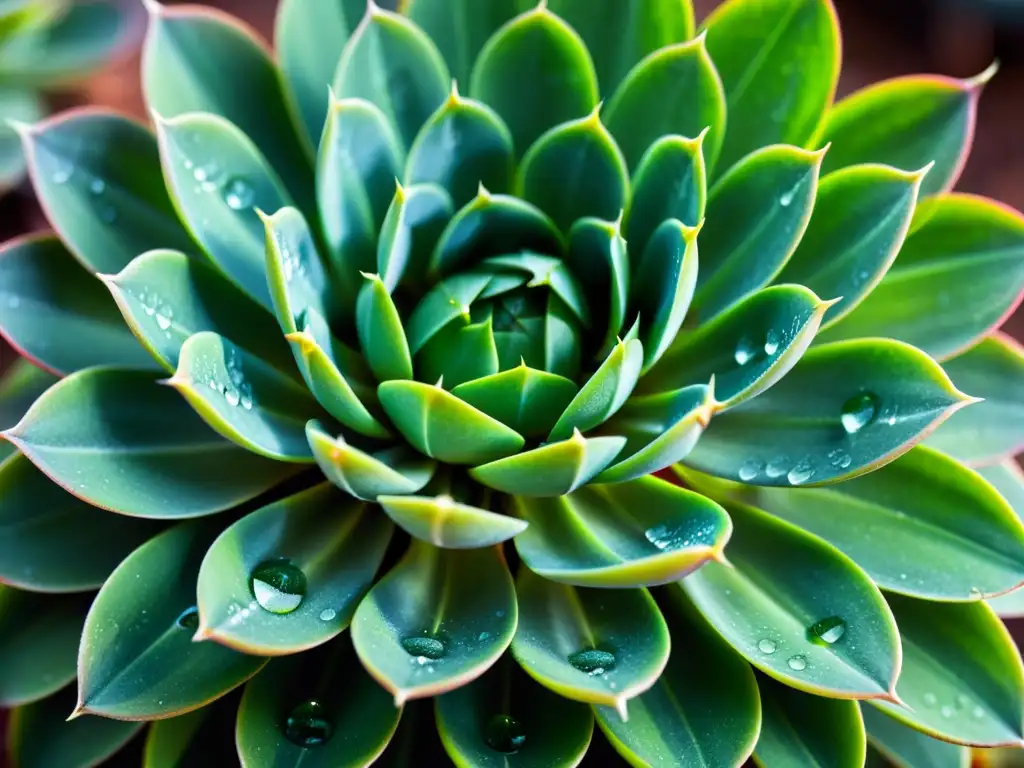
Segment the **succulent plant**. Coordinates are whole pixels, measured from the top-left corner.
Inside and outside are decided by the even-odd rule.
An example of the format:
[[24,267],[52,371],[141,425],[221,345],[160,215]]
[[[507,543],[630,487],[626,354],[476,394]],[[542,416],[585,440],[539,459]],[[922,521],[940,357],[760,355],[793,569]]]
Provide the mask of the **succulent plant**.
[[109,61],[130,37],[130,26],[123,8],[111,2],[73,2],[69,0],[0,0],[0,193],[20,183],[24,175],[25,164],[16,130],[7,122],[34,123],[47,112],[44,93],[66,87],[86,77]]
[[23,355],[0,384],[9,455],[0,467],[0,705],[13,706],[8,743],[20,768],[92,766],[134,738],[146,722],[145,766],[227,765],[234,753],[245,766],[437,765],[527,766],[590,764],[741,766],[751,755],[763,766],[962,765],[970,748],[1021,745],[1024,669],[996,609],[1012,615],[1024,607],[1024,480],[1012,457],[1024,441],[1024,353],[996,329],[1024,291],[1024,217],[993,201],[950,192],[966,159],[985,75],[969,80],[913,76],[875,85],[834,103],[841,39],[830,0],[726,0],[698,31],[686,0],[413,1],[394,12],[357,0],[284,0],[279,9],[278,60],[236,20],[194,7],[164,8],[152,3],[142,76],[156,131],[109,112],[83,110],[22,130],[33,182],[55,231],[10,242],[0,252],[0,330]]

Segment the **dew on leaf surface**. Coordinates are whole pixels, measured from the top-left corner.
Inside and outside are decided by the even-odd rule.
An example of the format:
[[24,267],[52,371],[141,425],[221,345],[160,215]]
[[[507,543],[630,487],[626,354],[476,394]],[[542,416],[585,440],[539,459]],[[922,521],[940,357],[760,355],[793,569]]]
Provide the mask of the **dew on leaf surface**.
[[843,406],[841,416],[841,423],[846,433],[851,435],[858,432],[870,423],[875,417],[878,411],[879,403],[878,399],[873,393],[863,392],[848,399]]
[[757,349],[749,338],[744,337],[738,343],[734,355],[734,359],[737,364],[741,366],[745,365],[753,359],[756,353]]
[[814,476],[816,471],[808,459],[804,459],[797,464],[788,472],[787,477],[788,482],[792,485],[799,485],[809,481]]
[[617,660],[614,653],[599,649],[583,649],[567,656],[568,660],[573,667],[592,676],[601,675],[615,667]]
[[104,180],[97,177],[90,182],[89,189],[92,194],[98,196],[103,194],[106,189],[106,184]]
[[794,655],[787,660],[787,663],[790,668],[795,671],[803,671],[807,666],[806,658],[802,655]]
[[789,458],[784,455],[778,455],[770,460],[766,466],[765,473],[769,479],[776,479],[786,474],[789,468]]
[[511,716],[502,714],[493,716],[486,726],[485,741],[491,749],[506,754],[514,754],[524,746],[526,739],[526,732],[520,721]]
[[763,467],[763,463],[756,459],[750,459],[743,463],[738,470],[738,476],[741,481],[745,482],[749,482],[755,479],[761,472]]
[[255,193],[253,188],[249,182],[239,176],[228,181],[224,187],[223,192],[225,202],[232,210],[239,211],[246,210],[252,207],[255,197]]
[[929,707],[933,707],[937,705],[937,698],[935,694],[930,692],[926,692],[923,696],[923,701],[925,705]]
[[766,355],[771,356],[777,352],[779,347],[779,340],[775,330],[769,330],[767,334],[766,341],[764,345],[764,351]]
[[306,594],[307,580],[301,569],[285,559],[276,559],[263,562],[254,569],[251,575],[251,589],[258,604],[266,611],[277,614],[289,614],[300,606]]
[[410,656],[421,657],[431,660],[438,660],[446,656],[447,650],[445,642],[436,636],[422,634],[420,635],[412,635],[402,638],[401,643],[402,647]]
[[337,612],[333,609],[328,608],[323,610],[319,615],[320,620],[327,622],[333,621],[337,617]]
[[846,628],[846,622],[841,618],[837,616],[829,616],[818,621],[811,625],[807,631],[808,639],[820,645],[830,645],[835,643],[845,634]]
[[758,641],[758,648],[760,652],[771,655],[777,650],[777,645],[772,639],[765,638]]
[[333,734],[334,728],[322,704],[315,700],[308,700],[295,707],[289,714],[285,722],[284,734],[287,739],[298,746],[305,748],[320,746],[329,741]]

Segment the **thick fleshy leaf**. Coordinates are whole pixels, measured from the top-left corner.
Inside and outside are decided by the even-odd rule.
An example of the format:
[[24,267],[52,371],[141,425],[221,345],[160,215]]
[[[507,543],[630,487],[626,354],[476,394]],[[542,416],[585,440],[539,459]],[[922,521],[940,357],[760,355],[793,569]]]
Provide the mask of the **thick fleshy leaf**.
[[853,312],[819,336],[824,341],[881,335],[910,343],[940,360],[951,357],[969,348],[1003,322],[1024,297],[1024,216],[995,201],[963,194],[950,194],[927,200],[918,206],[913,230],[885,278]]
[[297,466],[261,458],[214,434],[177,393],[159,385],[152,374],[104,369],[90,369],[68,376],[41,396],[17,425],[2,434],[55,482],[94,506],[134,516],[154,518],[181,518],[205,515],[231,508],[254,497],[295,473]]
[[965,80],[929,75],[916,75],[897,78],[868,86],[840,101],[828,114],[817,135],[817,144],[829,142],[833,145],[824,163],[825,172],[860,163],[882,163],[908,170],[922,167],[934,160],[935,166],[922,184],[921,195],[931,195],[952,189],[965,163],[973,138],[978,100],[983,86],[996,71],[991,68],[977,78]]
[[[36,366],[23,357],[17,357],[0,377],[0,429],[8,429],[16,424],[24,415],[33,402],[47,389],[59,380],[55,375]],[[4,441],[0,443],[0,461],[4,460],[17,451],[11,443]]]
[[755,761],[764,768],[788,768],[793,765],[823,768],[863,768],[865,762],[866,742],[864,724],[857,701],[825,698],[808,694],[780,683],[761,674],[757,680],[762,709],[762,725],[755,752]]
[[256,210],[276,211],[291,202],[257,144],[238,128],[222,118],[208,114],[188,114],[171,120],[158,117],[156,125],[164,176],[183,221],[215,266],[248,295],[268,309],[274,310],[266,278],[264,249],[265,239],[264,226]]
[[118,566],[95,599],[85,623],[78,660],[79,702],[76,714],[90,713],[122,720],[162,719],[197,709],[244,682],[266,664],[265,658],[243,655],[213,643],[193,643],[195,586],[202,558],[219,529],[209,521],[183,522],[147,542]]
[[547,372],[531,368],[523,363],[515,368],[492,375],[463,383],[452,389],[452,394],[488,415],[527,437],[536,437],[546,434],[558,419],[578,391],[576,385],[569,379]]
[[[0,193],[5,194],[20,183],[26,171],[26,161],[18,131],[8,122],[0,126]],[[19,87],[3,86],[0,90],[0,109],[7,119],[30,125],[43,118],[46,112],[41,95],[31,89]]]
[[960,355],[945,362],[943,367],[958,388],[985,399],[982,403],[953,416],[929,438],[927,444],[945,452],[962,461],[973,464],[989,463],[1021,452],[1024,447],[1024,347],[1008,335],[996,333]]
[[528,525],[523,521],[462,502],[447,494],[434,496],[400,495],[378,496],[377,501],[389,516],[401,527],[411,535],[440,547],[460,549],[474,549],[499,544],[521,533]]
[[354,305],[356,296],[363,283],[359,272],[374,270],[377,259],[377,238],[395,191],[395,180],[400,177],[404,154],[399,138],[381,110],[364,99],[332,99],[317,160],[316,189],[319,212],[338,290],[349,306]]
[[586,295],[594,298],[589,303],[591,325],[599,332],[604,327],[604,336],[596,358],[601,359],[610,353],[624,324],[628,308],[630,285],[630,259],[625,238],[622,233],[622,218],[612,222],[591,218],[584,218],[575,223],[569,233],[569,244],[566,263],[576,278],[584,286]]
[[498,372],[500,363],[492,317],[487,317],[478,323],[466,322],[466,316],[462,317],[444,328],[427,343],[417,356],[416,365],[419,378],[429,381],[442,381],[448,386],[453,388],[462,384],[494,375]]
[[344,46],[366,13],[365,0],[283,0],[278,6],[274,33],[275,45],[284,78],[296,102],[309,145],[316,145],[320,140],[327,113],[324,85],[332,81]]
[[258,768],[266,765],[311,768],[356,768],[374,763],[395,732],[403,709],[394,706],[390,696],[362,669],[348,636],[344,636],[311,652],[274,660],[246,686],[239,710],[236,730],[239,761],[246,768]]
[[42,699],[56,692],[74,680],[78,643],[91,595],[59,596],[42,596],[0,585],[0,706],[11,708]]
[[[355,501],[326,482],[251,513],[223,531],[203,558],[197,582],[199,622],[196,638],[212,640],[245,653],[268,656],[297,653],[328,641],[347,627],[359,601],[369,589],[391,536],[392,525],[368,505]],[[273,582],[257,579],[262,566],[289,574],[296,567],[304,577],[305,588],[283,591]]]
[[896,690],[906,708],[887,702],[874,702],[886,713],[924,733],[956,743],[981,746],[1019,746],[1023,735],[1024,672],[1018,650],[1010,634],[986,603],[938,603],[886,594],[904,640],[904,656],[902,670]]
[[154,722],[148,726],[143,752],[142,768],[216,768],[237,759],[234,730],[240,696],[232,693],[201,709],[179,716]]
[[333,82],[334,91],[340,98],[360,98],[371,102],[381,110],[398,133],[406,147],[410,146],[426,121],[442,103],[447,95],[450,79],[444,60],[431,39],[407,19],[370,3],[362,20],[343,50]]
[[589,308],[585,294],[581,286],[564,260],[555,256],[524,251],[519,253],[493,257],[484,262],[484,267],[512,270],[529,276],[526,287],[546,286],[552,294],[568,307],[580,322],[585,324],[589,323]]
[[784,378],[760,396],[716,417],[684,463],[702,472],[755,485],[772,486],[821,485],[857,477],[897,459],[954,412],[974,401],[956,390],[940,367],[923,352],[897,341],[885,339],[864,339],[811,348]]
[[[1024,518],[1024,472],[1015,459],[1008,459],[999,464],[977,469],[978,473],[990,483],[1006,500],[1019,518]],[[988,601],[1000,616],[1006,618],[1015,618],[1024,616],[1024,590],[1018,588],[1012,592],[999,596]]]
[[115,113],[96,110],[75,112],[38,124],[24,131],[23,139],[34,188],[51,222],[71,252],[91,271],[109,273],[120,271],[137,255],[156,248],[166,248],[192,252],[196,246],[179,221],[162,179],[157,143],[149,129]]
[[121,560],[158,531],[160,527],[146,521],[113,514],[85,503],[53,482],[20,453],[15,453],[0,464],[0,582],[24,589],[42,592],[75,592],[98,588]]
[[700,235],[701,262],[691,324],[704,323],[746,296],[769,283],[782,269],[797,247],[809,223],[815,199],[823,151],[812,152],[785,145],[776,145],[756,151],[735,165],[713,188],[709,197],[707,223]]
[[917,447],[895,462],[876,471],[844,483],[806,490],[758,489],[757,505],[829,541],[859,564],[879,586],[900,593],[931,600],[974,600],[984,595],[1004,592],[1024,583],[1024,525],[994,489],[973,472],[932,449]]
[[735,527],[728,549],[729,566],[712,562],[682,581],[682,587],[721,636],[754,666],[785,684],[810,693],[840,698],[891,698],[900,668],[900,634],[883,597],[870,578],[842,553],[824,541],[752,507],[731,503],[725,505]]
[[709,626],[677,590],[670,588],[660,592],[662,611],[673,638],[685,638],[685,648],[670,655],[668,665],[653,687],[630,702],[628,722],[614,710],[606,707],[595,708],[598,724],[612,745],[631,765],[647,765],[662,768],[688,768],[695,765],[736,767],[743,765],[752,753],[761,723],[761,711],[755,678],[751,669]]
[[455,765],[479,768],[572,768],[580,764],[588,750],[593,730],[593,717],[588,707],[554,694],[532,681],[510,659],[504,658],[477,680],[437,698],[435,705],[437,728],[446,751]]
[[396,706],[410,699],[435,696],[472,681],[493,665],[509,645],[517,624],[517,606],[512,580],[499,547],[467,550],[441,549],[414,539],[406,555],[390,573],[378,581],[356,611],[351,631],[356,650],[366,670],[394,695]]
[[848,313],[875,288],[897,256],[909,229],[922,181],[928,171],[907,172],[881,165],[856,165],[825,176],[820,182],[811,220],[795,252],[776,278],[776,282],[805,285],[820,296],[841,299],[828,311],[823,325],[832,324]]
[[830,304],[822,301],[809,289],[797,284],[764,289],[746,298],[709,323],[694,331],[684,331],[662,359],[641,380],[637,389],[643,393],[663,392],[715,380],[715,396],[719,410],[730,408],[759,395],[784,377],[797,363],[810,345]]
[[650,593],[643,589],[609,590],[578,588],[545,579],[522,567],[516,582],[521,619],[511,648],[516,660],[533,678],[562,697],[616,708],[620,713],[625,712],[628,702],[654,685],[669,659],[670,638],[667,624]]
[[423,183],[404,188],[398,185],[390,207],[383,223],[377,250],[376,267],[389,293],[394,291],[400,282],[412,286],[421,285],[432,251],[445,227],[454,213],[452,199],[444,188],[434,183]]
[[[461,97],[454,81],[447,99],[425,124],[411,147],[405,173],[405,181],[409,184],[434,183],[446,190],[458,209],[468,204],[477,193],[479,184],[500,194],[511,190],[514,157],[511,134],[498,115],[484,103]],[[444,28],[458,33],[471,27],[504,2],[511,4],[514,0],[501,0],[481,8],[465,13],[464,24],[453,24],[446,7]],[[416,0],[412,14],[415,19],[416,8],[439,4],[434,0]],[[440,16],[438,10],[430,10],[434,14]]]
[[327,416],[301,384],[216,333],[203,332],[191,336],[182,347],[178,366],[173,376],[166,383],[180,393],[212,429],[242,447],[262,456],[280,461],[313,463],[313,457],[305,436],[305,425],[309,419]]
[[518,433],[440,387],[412,381],[391,381],[380,384],[378,392],[381,404],[399,432],[420,452],[445,463],[454,464],[478,464],[496,460],[518,452],[525,443],[524,438]]
[[598,102],[598,84],[595,70],[585,43],[573,29],[543,4],[513,19],[496,31],[483,47],[473,67],[470,83],[470,95],[493,108],[510,129],[516,154],[521,157],[540,136],[557,125],[583,117],[593,111]]
[[295,371],[292,356],[273,319],[265,310],[206,263],[172,250],[155,250],[141,254],[117,275],[102,276],[129,327],[152,356],[171,373],[177,367],[182,346],[191,335],[213,330],[283,371]]
[[103,762],[119,750],[143,727],[142,723],[124,722],[102,718],[88,718],[65,722],[75,703],[75,693],[72,685],[55,695],[11,712],[7,732],[7,744],[9,757],[21,768],[50,768],[57,765],[67,768],[90,768]]
[[816,131],[834,96],[840,69],[840,37],[839,22],[831,0],[764,0],[755,4],[740,0],[732,0],[721,5],[704,22],[708,51],[722,80],[727,103],[728,121],[719,167],[724,171],[749,153],[768,145],[780,143],[805,146]]
[[[145,98],[150,109],[167,119],[198,111],[220,116],[234,125],[264,154],[292,195],[306,211],[312,207],[312,183],[311,144],[305,141],[293,118],[294,110],[269,51],[253,32],[228,15],[194,6],[167,7],[157,2],[146,2],[150,15],[150,24],[143,52],[142,75]],[[265,206],[264,210],[278,210],[273,206]],[[228,168],[232,174],[242,169]],[[318,86],[323,90],[326,79]]]
[[[0,332],[19,353],[55,373],[64,374],[92,366],[113,365],[142,369],[153,369],[156,364],[125,326],[115,305],[101,283],[86,271],[66,249],[62,242],[52,235],[33,235],[9,241],[0,250],[0,279],[4,288],[0,292]],[[74,336],[66,332],[67,327],[75,327]]]
[[340,488],[356,498],[371,501],[382,495],[402,495],[415,493],[423,488],[430,480],[436,468],[437,463],[401,446],[385,449],[372,454],[346,442],[343,435],[333,439],[315,419],[306,425],[306,434],[312,453],[325,476]]
[[970,751],[966,748],[936,739],[904,725],[897,720],[883,714],[873,707],[862,705],[862,713],[870,745],[879,751],[893,764],[901,768],[968,768],[970,761]]
[[379,381],[398,379],[411,379],[413,375],[412,360],[401,317],[395,304],[379,275],[364,274],[365,283],[359,295],[356,307],[356,327],[362,351],[375,378]]
[[576,586],[623,588],[661,584],[677,580],[712,559],[718,559],[733,530],[728,515],[718,504],[700,495],[652,476],[617,484],[585,486],[566,496],[547,498],[514,497],[513,510],[531,526],[515,538],[516,549],[526,565],[541,577]]
[[629,178],[624,158],[599,117],[598,108],[588,116],[556,126],[536,140],[522,158],[518,171],[516,185],[519,196],[546,212],[563,231],[567,232],[575,221],[588,216],[613,221],[626,206],[629,194]]
[[636,170],[643,156],[656,141],[667,135],[694,137],[708,129],[703,147],[705,159],[709,167],[713,167],[721,149],[726,119],[726,106],[721,81],[706,48],[704,35],[692,41],[669,46],[650,54],[633,68],[613,93],[605,113],[605,122],[621,149],[630,169]]

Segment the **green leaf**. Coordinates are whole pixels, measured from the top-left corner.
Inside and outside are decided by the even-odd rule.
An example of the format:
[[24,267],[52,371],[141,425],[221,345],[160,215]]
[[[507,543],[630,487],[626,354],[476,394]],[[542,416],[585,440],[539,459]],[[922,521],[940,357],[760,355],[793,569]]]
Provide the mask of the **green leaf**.
[[571,380],[558,375],[531,368],[522,363],[516,368],[460,384],[452,389],[452,394],[465,402],[527,437],[536,437],[547,434],[578,391],[576,385]]
[[22,132],[34,188],[52,223],[66,245],[85,267],[94,272],[118,272],[139,254],[159,247],[192,252],[197,248],[178,219],[162,179],[157,143],[149,129],[115,113],[98,111],[72,113],[36,125]]
[[16,452],[0,464],[0,582],[24,589],[42,592],[75,592],[98,588],[121,560],[160,529],[154,523],[113,514],[96,508],[75,497],[53,482],[21,454]]
[[704,323],[746,296],[771,282],[782,269],[797,247],[808,225],[814,205],[820,167],[824,151],[812,152],[785,145],[776,145],[756,151],[732,167],[713,188],[709,197],[707,223],[701,233],[701,262],[696,293],[693,302],[694,321]]
[[354,306],[356,296],[363,283],[358,272],[374,270],[377,260],[378,234],[384,222],[395,191],[395,181],[400,177],[404,154],[399,138],[381,110],[362,98],[337,100],[332,97],[323,136],[320,142],[316,178],[317,202],[337,289],[347,305]]
[[324,85],[332,81],[344,46],[365,14],[366,4],[364,0],[283,0],[278,6],[274,34],[275,45],[281,70],[287,85],[296,102],[306,136],[311,146],[319,142],[327,114]]
[[882,595],[867,575],[838,550],[822,540],[754,508],[732,502],[725,505],[735,527],[728,549],[729,565],[710,563],[680,583],[685,591],[722,637],[755,667],[787,685],[813,694],[839,698],[892,698],[900,668],[900,634]]
[[306,434],[310,447],[317,462],[325,476],[340,488],[356,498],[371,501],[381,494],[400,495],[415,493],[427,485],[436,469],[436,463],[401,446],[383,450],[370,454],[346,442],[343,435],[333,439],[315,419],[306,425]]
[[[274,660],[246,686],[238,714],[237,729],[238,757],[243,766],[302,766],[306,768],[355,768],[373,763],[385,748],[397,728],[403,709],[394,707],[390,696],[362,669],[348,636],[343,637],[311,652]],[[308,747],[300,745],[304,736],[316,739],[321,733],[327,737],[323,742],[311,741]],[[294,740],[288,738],[290,721],[294,728]],[[304,723],[315,727],[303,730]]]
[[[1024,517],[1024,473],[1015,459],[1008,459],[999,464],[977,469],[978,473],[992,485],[1009,504],[1018,518]],[[1024,615],[1024,591],[1019,587],[1013,591],[989,600],[989,603],[1001,617],[1014,618]]]
[[897,256],[908,232],[922,181],[929,167],[912,173],[885,166],[864,164],[842,169],[823,178],[820,183],[810,223],[795,252],[776,278],[778,283],[795,283],[807,286],[820,296],[841,297],[827,314],[824,326],[830,325],[847,314],[876,287]]
[[55,693],[75,679],[78,643],[91,595],[56,596],[32,594],[0,585],[0,706],[10,708],[37,701]]
[[963,194],[950,194],[927,200],[918,206],[912,232],[885,278],[853,312],[819,336],[823,341],[872,336],[891,337],[914,345],[940,360],[952,357],[973,346],[1008,317],[1024,296],[1024,216],[995,201]]
[[605,707],[595,708],[598,724],[612,745],[630,764],[684,768],[695,765],[718,766],[739,766],[744,764],[753,751],[761,723],[761,709],[754,675],[749,666],[722,641],[678,591],[672,588],[660,591],[661,608],[673,638],[685,638],[684,652],[671,653],[667,667],[653,687],[630,702],[629,720],[625,722],[615,710]]
[[626,241],[621,230],[621,217],[613,223],[592,218],[579,219],[569,231],[569,247],[565,262],[585,290],[585,294],[599,299],[590,302],[591,326],[606,329],[597,356],[600,360],[610,353],[625,322],[630,286],[630,260]]
[[165,382],[180,393],[212,429],[247,450],[277,461],[312,463],[313,457],[305,436],[305,425],[309,419],[325,416],[316,402],[301,384],[216,333],[204,332],[191,336],[182,347],[178,366],[173,377]]
[[614,92],[605,111],[605,122],[622,151],[630,169],[637,170],[642,158],[657,140],[669,135],[696,137],[708,128],[704,143],[704,158],[709,168],[714,166],[720,151],[726,123],[726,105],[721,81],[705,46],[705,36],[694,40],[669,46],[653,52],[633,67]]
[[552,294],[568,307],[579,322],[585,324],[589,323],[589,307],[584,290],[565,261],[558,257],[524,251],[519,253],[493,257],[486,260],[482,266],[492,269],[496,268],[499,276],[504,269],[522,273],[529,277],[529,281],[524,285],[528,288],[546,286]]
[[206,515],[228,509],[253,498],[296,472],[296,466],[260,458],[215,435],[178,394],[157,384],[154,376],[146,373],[91,368],[72,375],[50,388],[28,411],[22,421],[2,434],[55,482],[92,505],[133,516],[153,518],[182,518]]
[[506,657],[477,680],[435,699],[437,728],[449,758],[460,768],[571,768],[580,764],[588,750],[593,732],[593,716],[587,707],[554,694],[533,682]]
[[446,385],[453,388],[462,384],[495,375],[499,368],[499,355],[495,340],[492,317],[487,317],[479,323],[467,323],[464,316],[446,326],[429,341],[417,355],[416,365],[419,378],[431,381],[443,380]]
[[718,559],[733,530],[727,514],[718,504],[700,495],[652,476],[617,484],[585,486],[563,497],[535,498],[513,497],[514,512],[531,526],[514,539],[518,553],[528,568],[544,578],[577,586],[623,588],[661,584],[677,580],[712,559]]
[[833,145],[824,164],[825,172],[860,163],[883,163],[902,169],[920,168],[933,161],[936,165],[922,184],[921,194],[927,197],[953,188],[966,161],[974,131],[978,101],[982,88],[995,72],[994,66],[974,79],[960,80],[932,75],[905,76],[873,84],[843,99],[829,112],[815,139],[816,145],[829,142]]
[[614,220],[625,207],[629,197],[629,178],[624,158],[599,117],[599,111],[596,107],[588,116],[558,125],[541,135],[530,147],[523,157],[517,173],[516,187],[518,195],[547,213],[561,230],[567,232],[575,221],[586,216]]
[[559,442],[550,442],[538,448],[469,469],[469,475],[479,483],[503,492],[520,496],[561,496],[570,493],[589,482],[614,460],[625,444],[625,438],[615,436],[586,438],[575,429],[571,437]]
[[[17,423],[36,399],[47,389],[59,379],[51,373],[35,366],[23,357],[17,357],[0,377],[0,429],[8,429]],[[0,441],[0,462],[17,452],[13,445],[5,441]]]
[[[495,32],[483,47],[473,67],[469,95],[493,108],[510,129],[516,154],[521,157],[540,136],[555,126],[588,115],[598,103],[598,85],[596,73],[585,43],[573,29],[541,3],[537,7],[514,18]],[[522,87],[525,82],[531,85],[526,90]]]
[[435,496],[397,495],[377,496],[377,501],[389,516],[409,534],[439,547],[459,549],[474,549],[499,544],[521,533],[528,525],[523,521],[462,502],[445,493]]
[[637,388],[642,393],[662,392],[707,382],[714,376],[716,410],[725,410],[756,397],[780,381],[797,363],[810,345],[831,302],[822,302],[811,290],[797,284],[765,288],[744,299],[706,325],[694,331],[683,332],[661,360],[641,380]]
[[64,768],[88,768],[100,764],[123,747],[143,727],[142,723],[124,722],[102,718],[90,718],[64,722],[75,703],[74,687],[69,686],[56,695],[11,711],[7,732],[8,757],[22,768],[48,768],[58,765]]
[[[230,122],[260,150],[283,181],[289,192],[305,211],[312,208],[312,145],[304,140],[293,117],[295,111],[268,48],[249,29],[229,16],[193,6],[169,7],[149,1],[150,23],[142,57],[143,90],[149,108],[167,119],[198,112],[210,113]],[[322,98],[325,80],[318,83]],[[276,210],[275,206],[265,206],[264,210]]]
[[360,292],[356,307],[356,327],[362,351],[375,378],[379,381],[413,379],[412,360],[401,317],[395,304],[379,275],[363,273],[366,282]]
[[[0,194],[5,194],[20,183],[26,170],[26,158],[23,152],[21,139],[12,122],[6,122],[0,126]],[[0,91],[0,112],[7,121],[15,121],[30,125],[43,118],[46,111],[41,95],[30,89],[14,86],[1,86]]]
[[333,82],[334,91],[341,98],[360,98],[369,101],[381,110],[398,133],[406,148],[411,145],[422,127],[444,100],[448,90],[450,78],[445,62],[431,39],[406,18],[385,10],[374,4],[368,4],[365,15],[343,50]]
[[[62,375],[95,365],[114,365],[142,369],[153,369],[156,364],[122,322],[119,312],[100,282],[87,272],[66,249],[60,240],[51,235],[39,234],[8,241],[0,250],[0,330],[16,351],[52,372]],[[74,335],[66,333],[68,327],[75,327]]]
[[643,589],[611,590],[578,588],[541,578],[527,568],[521,568],[517,580],[517,592],[520,608],[520,622],[511,650],[517,661],[534,679],[561,696],[582,702],[613,707],[621,713],[625,712],[628,702],[654,685],[669,659],[670,640],[668,627],[650,593]]
[[87,617],[78,658],[79,702],[74,714],[92,714],[126,720],[162,719],[197,709],[244,682],[266,664],[265,658],[244,655],[212,643],[192,643],[192,632],[185,612],[194,607],[196,578],[204,555],[218,529],[207,521],[183,522],[147,542],[119,565],[98,594]]
[[153,722],[147,730],[142,759],[142,768],[215,768],[237,758],[235,743],[235,724],[240,696],[229,694],[210,705],[181,716]]
[[728,124],[719,165],[724,171],[749,153],[768,145],[780,143],[806,146],[833,101],[840,70],[841,48],[839,22],[831,0],[769,0],[753,5],[743,0],[730,0],[717,8],[704,22],[708,51],[721,77],[727,102]]
[[575,430],[587,431],[605,422],[619,410],[630,396],[639,378],[643,359],[643,346],[636,338],[618,343],[593,375],[583,386],[562,414],[548,436],[548,442],[567,440]]
[[[244,653],[267,656],[297,653],[327,642],[347,627],[358,603],[371,586],[394,528],[374,509],[352,499],[329,484],[324,483],[250,513],[224,531],[205,554],[197,582],[199,621],[196,638],[217,642]],[[301,570],[307,584],[297,607],[285,612],[262,607],[254,579],[258,568],[268,563],[286,563]]]
[[970,349],[945,363],[944,368],[957,387],[984,398],[983,402],[952,417],[929,438],[927,444],[971,464],[990,463],[1016,454],[1024,450],[1024,399],[1021,384],[1024,379],[1024,348],[1010,336],[997,332]]
[[966,748],[935,739],[902,724],[897,720],[881,713],[873,707],[862,707],[863,721],[867,728],[869,743],[899,768],[968,768],[970,761],[970,752]]
[[211,330],[231,340],[282,371],[294,372],[292,357],[273,320],[265,310],[206,263],[172,250],[155,250],[141,254],[117,275],[100,275],[120,309],[126,323],[149,353],[166,369],[173,372],[178,365],[182,346],[194,334]]
[[498,459],[518,452],[525,443],[524,438],[518,433],[440,387],[412,381],[391,381],[382,383],[378,389],[381,404],[396,428],[416,450],[442,462],[452,464],[479,464]]
[[465,550],[441,549],[414,539],[407,553],[394,569],[378,582],[357,609],[351,631],[357,653],[366,670],[394,696],[396,707],[411,699],[435,696],[472,681],[493,665],[509,645],[517,623],[517,604],[512,580],[499,547]]
[[377,250],[376,268],[389,292],[393,292],[400,282],[408,286],[421,285],[428,266],[432,250],[453,214],[453,203],[447,191],[437,184],[425,183],[403,188],[398,185],[391,205],[384,221]]
[[868,473],[900,457],[951,414],[974,401],[956,390],[940,367],[923,352],[895,340],[866,339],[811,348],[785,377],[766,392],[727,413],[718,414],[684,463],[707,474],[763,486],[820,485],[834,483]]
[[844,483],[808,490],[758,489],[757,502],[763,509],[829,541],[859,564],[880,587],[900,593],[931,600],[969,600],[1006,591],[1024,583],[1024,527],[1012,509],[986,481],[953,460],[928,448],[917,447],[895,462],[876,471]]
[[266,278],[264,251],[265,233],[257,209],[276,211],[291,202],[257,145],[242,131],[220,117],[200,113],[169,119],[157,117],[156,126],[164,175],[183,222],[216,267],[240,289],[269,310],[274,310]]
[[937,603],[887,594],[886,598],[897,620],[904,643],[903,665],[896,691],[907,708],[886,702],[875,702],[876,706],[898,720],[926,734],[955,743],[980,746],[1020,746],[1022,735],[1022,701],[1024,697],[1024,674],[1019,653],[1010,634],[989,606],[983,603]]
[[703,221],[706,204],[707,180],[702,146],[708,133],[706,128],[694,140],[677,135],[663,136],[653,143],[641,158],[632,176],[632,196],[625,226],[625,232],[633,254],[643,254],[655,231],[668,219],[676,219],[688,227],[696,227]]
[[[502,194],[511,190],[514,159],[511,133],[499,117],[487,104],[461,97],[453,80],[451,92],[446,100],[424,125],[411,147],[405,171],[406,184],[434,183],[446,190],[458,209],[472,201],[480,185]],[[446,12],[445,28],[456,32],[474,24],[483,13],[494,12],[499,2],[466,14],[465,23],[453,24]],[[412,13],[414,19],[418,8],[436,0],[417,0]]]

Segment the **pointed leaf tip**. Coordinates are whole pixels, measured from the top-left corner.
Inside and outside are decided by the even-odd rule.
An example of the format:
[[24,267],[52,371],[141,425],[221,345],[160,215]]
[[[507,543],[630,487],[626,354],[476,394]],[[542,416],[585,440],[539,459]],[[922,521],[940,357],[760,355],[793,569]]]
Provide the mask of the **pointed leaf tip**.
[[986,69],[977,75],[963,81],[965,86],[968,91],[979,92],[993,79],[1000,69],[1001,65],[998,60],[994,60]]

